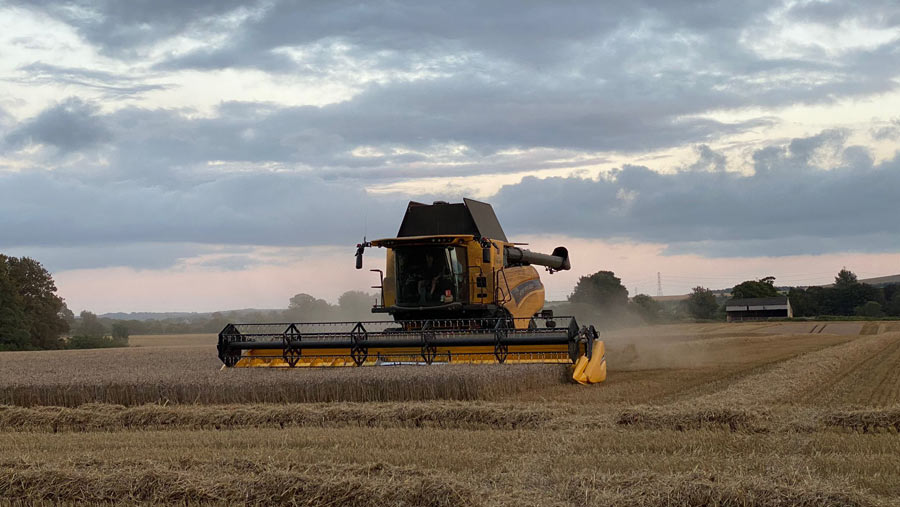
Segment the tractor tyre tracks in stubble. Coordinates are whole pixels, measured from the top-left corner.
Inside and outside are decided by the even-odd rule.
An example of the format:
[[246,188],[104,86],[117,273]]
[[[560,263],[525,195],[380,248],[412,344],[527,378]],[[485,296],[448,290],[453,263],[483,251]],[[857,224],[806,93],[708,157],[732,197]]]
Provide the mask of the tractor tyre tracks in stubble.
[[821,398],[832,405],[845,404],[859,404],[869,406],[882,406],[896,403],[900,390],[900,340],[893,340],[878,350],[874,351],[861,361],[848,365],[826,385],[822,385],[813,392],[809,392],[804,398],[804,402],[814,398]]
[[781,363],[806,354],[823,350],[831,347],[843,345],[848,342],[836,342],[811,351],[793,351],[774,356],[764,361],[711,374],[680,390],[663,394],[651,401],[655,404],[673,404],[685,402],[723,390],[732,384],[751,376],[764,373],[775,368]]

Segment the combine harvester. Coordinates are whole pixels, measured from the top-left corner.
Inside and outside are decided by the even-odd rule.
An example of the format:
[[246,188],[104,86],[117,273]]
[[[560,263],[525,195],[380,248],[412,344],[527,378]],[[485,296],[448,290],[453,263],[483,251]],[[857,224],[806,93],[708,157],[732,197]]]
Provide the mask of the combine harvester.
[[410,202],[396,237],[357,244],[356,268],[361,270],[364,250],[368,247],[386,248],[386,268],[370,270],[379,273],[381,297],[371,312],[390,314],[394,320],[351,322],[256,324],[229,324],[219,333],[218,356],[227,367],[329,367],[393,364],[476,363],[544,363],[573,364],[573,379],[583,384],[598,383],[606,379],[605,348],[593,326],[579,327],[574,317],[554,317],[551,310],[543,310],[545,291],[534,265],[545,266],[549,273],[571,269],[567,249],[559,246],[549,255],[532,252],[508,241],[490,204],[464,198],[464,202],[452,204],[438,201],[431,205]]

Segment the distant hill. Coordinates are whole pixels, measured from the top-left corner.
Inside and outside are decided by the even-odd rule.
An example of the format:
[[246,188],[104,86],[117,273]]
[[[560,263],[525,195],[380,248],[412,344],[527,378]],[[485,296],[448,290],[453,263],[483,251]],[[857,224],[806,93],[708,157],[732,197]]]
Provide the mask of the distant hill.
[[859,282],[864,283],[875,286],[882,286],[891,284],[896,283],[900,283],[900,273],[895,275],[891,275],[871,278],[865,279],[860,279]]
[[281,311],[285,309],[257,309],[249,308],[247,309],[229,310],[214,312],[132,312],[128,313],[122,312],[115,312],[98,315],[98,317],[114,320],[162,321],[163,320],[177,320],[184,321],[205,320],[210,318],[213,314],[218,313],[225,315],[249,315]]
[[210,314],[191,312],[133,312],[129,313],[121,312],[114,312],[97,315],[101,318],[106,318],[114,320],[141,320],[139,321],[154,320],[183,319],[189,319]]
[[[869,278],[865,279],[858,279],[858,282],[863,283],[877,287],[881,287],[892,284],[896,284],[900,283],[900,274],[895,275],[890,275],[878,277]],[[831,283],[829,284],[821,285],[821,287],[831,287],[835,284]]]

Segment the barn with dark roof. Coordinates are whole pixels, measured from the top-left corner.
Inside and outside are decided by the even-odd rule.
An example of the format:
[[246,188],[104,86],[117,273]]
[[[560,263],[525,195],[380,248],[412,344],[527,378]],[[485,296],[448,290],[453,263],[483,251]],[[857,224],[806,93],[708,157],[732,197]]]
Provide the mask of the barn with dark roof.
[[726,302],[726,313],[728,322],[757,320],[763,320],[771,318],[789,318],[793,317],[793,313],[788,296],[777,296],[779,297],[733,299]]

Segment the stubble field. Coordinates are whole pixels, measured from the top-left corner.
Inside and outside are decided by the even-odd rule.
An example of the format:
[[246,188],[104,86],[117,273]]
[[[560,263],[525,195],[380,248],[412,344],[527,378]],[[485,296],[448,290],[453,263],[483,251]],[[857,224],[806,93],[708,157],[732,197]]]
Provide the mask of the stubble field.
[[784,323],[672,325],[630,329],[607,334],[609,381],[593,387],[567,383],[565,369],[557,366],[417,366],[284,371],[220,370],[213,336],[133,337],[130,349],[0,354],[0,501],[85,502],[346,505],[900,505],[900,325],[896,323]]

